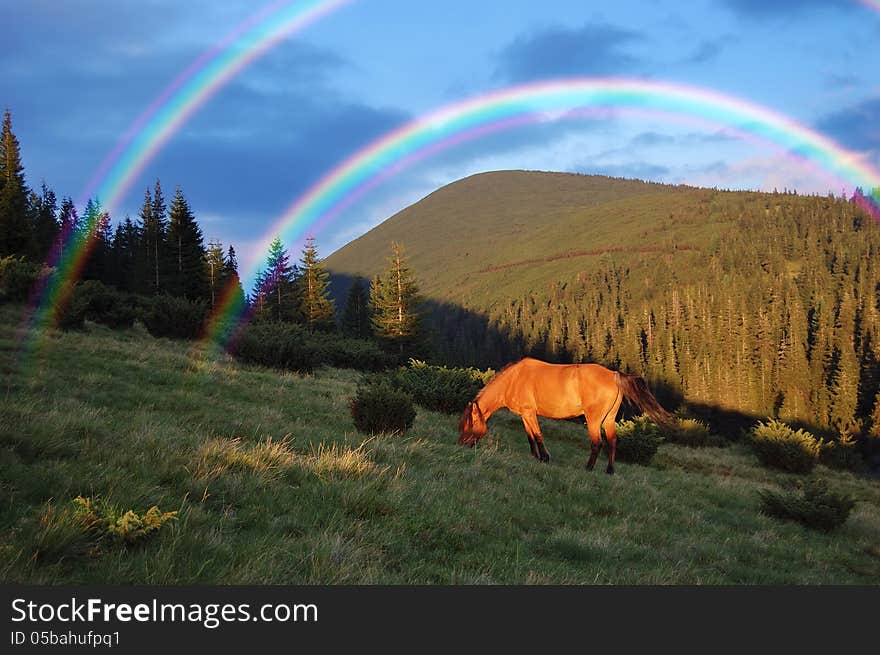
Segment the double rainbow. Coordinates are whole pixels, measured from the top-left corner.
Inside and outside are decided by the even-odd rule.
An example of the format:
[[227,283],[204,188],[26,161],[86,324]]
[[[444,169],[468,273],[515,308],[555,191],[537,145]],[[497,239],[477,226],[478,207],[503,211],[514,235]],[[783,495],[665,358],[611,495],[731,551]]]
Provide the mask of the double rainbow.
[[[816,168],[850,188],[861,187],[868,191],[880,187],[880,174],[861,156],[847,150],[828,138],[788,117],[756,104],[706,89],[666,82],[613,78],[578,78],[540,82],[507,88],[448,105],[415,120],[383,136],[345,160],[294,201],[266,232],[255,252],[263,254],[274,237],[280,235],[289,243],[300,241],[308,231],[313,234],[325,227],[368,191],[415,161],[467,140],[492,132],[536,121],[552,121],[591,112],[632,111],[664,116],[689,118],[726,128],[736,133],[768,143],[790,156]],[[240,307],[223,301],[213,316],[206,339],[218,340],[218,326],[225,326],[224,335],[239,319]],[[251,258],[242,279],[251,279],[259,262]]]

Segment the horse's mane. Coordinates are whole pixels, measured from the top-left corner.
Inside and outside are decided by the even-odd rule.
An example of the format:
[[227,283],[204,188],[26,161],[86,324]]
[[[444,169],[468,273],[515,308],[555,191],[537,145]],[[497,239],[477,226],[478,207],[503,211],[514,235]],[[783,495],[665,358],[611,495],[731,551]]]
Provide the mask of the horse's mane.
[[479,401],[479,400],[488,387],[495,382],[498,381],[501,376],[506,373],[509,369],[523,361],[522,359],[518,360],[519,361],[509,363],[506,365],[495,374],[488,383],[486,383],[482,389],[478,393],[475,398],[475,401]]

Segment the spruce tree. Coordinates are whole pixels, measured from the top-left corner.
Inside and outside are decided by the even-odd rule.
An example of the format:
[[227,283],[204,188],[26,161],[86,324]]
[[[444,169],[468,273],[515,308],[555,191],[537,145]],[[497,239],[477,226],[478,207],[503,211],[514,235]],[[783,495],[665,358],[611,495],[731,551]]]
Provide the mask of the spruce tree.
[[33,236],[32,243],[32,259],[39,262],[46,261],[58,235],[59,229],[57,200],[54,191],[43,181],[41,187],[41,191],[39,195],[32,193],[31,210],[32,223],[31,230]]
[[20,255],[28,255],[32,252],[30,224],[28,218],[28,191],[25,181],[20,155],[19,143],[12,130],[11,115],[7,109],[0,134],[0,256],[13,254]]
[[109,213],[104,211],[97,199],[88,199],[83,215],[83,220],[79,228],[80,233],[77,237],[78,244],[83,239],[89,239],[89,254],[82,277],[87,280],[96,280],[110,284],[111,270],[111,265],[110,261],[112,245],[112,238]]
[[332,300],[329,296],[329,275],[324,266],[323,261],[319,258],[313,237],[308,237],[300,261],[299,274],[296,279],[297,293],[300,303],[300,314],[305,325],[312,331],[330,331],[335,330],[335,308]]
[[422,317],[418,308],[421,301],[418,287],[406,262],[401,246],[397,242],[392,242],[392,256],[388,260],[388,268],[383,276],[377,276],[371,291],[371,303],[373,310],[371,321],[374,334],[391,348],[402,355],[413,348],[423,338]]
[[230,245],[224,260],[223,278],[227,297],[231,298],[236,307],[243,307],[246,301],[245,296],[239,275],[237,259],[234,247]]
[[296,321],[299,316],[298,312],[299,304],[296,294],[294,277],[295,271],[289,261],[289,256],[280,238],[276,237],[270,246],[265,269],[258,275],[252,296],[254,300],[256,318],[263,320],[272,320],[290,322]]
[[139,251],[139,231],[137,225],[127,215],[125,220],[117,225],[112,242],[112,261],[113,271],[112,275],[113,283],[121,290],[132,292],[137,291],[137,259]]
[[359,277],[355,277],[348,291],[341,321],[341,330],[344,335],[357,338],[369,338],[371,334],[370,314],[369,307],[370,303],[368,290],[363,279]]
[[60,259],[67,255],[66,249],[71,247],[79,221],[78,213],[72,199],[68,196],[62,202],[59,213],[59,229],[55,243],[55,249]]
[[[166,237],[166,228],[164,210],[164,200],[155,204],[149,186],[145,192],[144,201],[139,215],[140,249],[138,260],[138,288],[141,293],[152,295],[158,294],[163,286],[160,268],[164,269]],[[156,188],[161,193],[161,189],[157,179]]]
[[[171,294],[193,300],[209,297],[209,287],[205,265],[206,253],[202,233],[179,185],[173,197],[169,213],[169,221],[167,233],[167,250],[170,254],[168,282],[168,289]],[[156,211],[155,200],[154,195],[154,211]]]
[[831,395],[832,401],[831,422],[837,429],[855,429],[855,412],[857,408],[860,365],[854,347],[854,319],[855,311],[853,297],[847,291],[841,300],[836,324],[835,347],[837,354],[837,367],[832,382]]

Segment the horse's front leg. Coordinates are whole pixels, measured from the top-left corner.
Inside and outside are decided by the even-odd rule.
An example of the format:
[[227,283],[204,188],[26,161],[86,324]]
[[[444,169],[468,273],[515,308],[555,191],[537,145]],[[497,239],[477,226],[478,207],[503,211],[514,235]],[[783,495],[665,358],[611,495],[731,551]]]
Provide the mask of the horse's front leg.
[[550,456],[545,447],[543,438],[538,421],[536,412],[524,412],[521,417],[528,437],[532,455],[542,462],[547,463],[550,461]]
[[540,460],[540,454],[537,448],[536,441],[530,432],[529,427],[525,419],[523,418],[523,422],[524,428],[526,432],[532,456],[539,460]]

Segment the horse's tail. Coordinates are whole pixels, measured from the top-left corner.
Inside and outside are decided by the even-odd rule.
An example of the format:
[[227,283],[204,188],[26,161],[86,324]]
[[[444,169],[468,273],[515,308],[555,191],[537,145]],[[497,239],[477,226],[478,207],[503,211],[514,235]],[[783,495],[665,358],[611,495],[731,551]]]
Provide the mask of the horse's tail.
[[654,396],[641,376],[618,372],[618,384],[625,399],[646,414],[659,425],[668,426],[672,424],[673,416],[662,407]]

